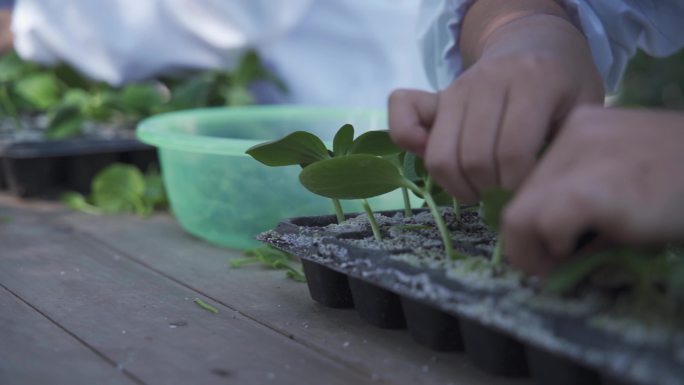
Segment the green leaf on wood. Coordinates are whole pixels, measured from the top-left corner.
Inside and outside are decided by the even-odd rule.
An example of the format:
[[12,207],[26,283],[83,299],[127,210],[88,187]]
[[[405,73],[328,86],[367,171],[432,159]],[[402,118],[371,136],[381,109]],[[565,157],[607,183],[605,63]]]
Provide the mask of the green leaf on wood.
[[114,213],[133,212],[139,215],[148,215],[153,210],[143,199],[146,189],[144,176],[136,167],[124,164],[113,164],[105,169],[96,176],[92,183],[92,197],[94,204],[107,213]]
[[208,304],[202,300],[198,298],[196,298],[192,301],[196,304],[201,308],[212,313],[217,314],[219,313],[218,309],[217,309],[213,306]]
[[269,166],[277,166],[298,165],[305,166],[318,161],[329,158],[329,154],[323,142],[316,136],[310,133],[302,131],[296,131],[280,139],[275,140],[256,145],[245,152],[258,161]]
[[75,192],[67,192],[60,195],[60,200],[68,207],[74,210],[91,214],[99,214],[103,212],[97,207],[91,204],[87,201],[86,197],[79,193]]
[[355,154],[342,157],[323,160],[312,164],[304,168],[300,174],[300,182],[309,190],[314,193],[325,197],[339,199],[364,199],[387,193],[403,186],[405,182],[397,167],[389,161],[369,154]]

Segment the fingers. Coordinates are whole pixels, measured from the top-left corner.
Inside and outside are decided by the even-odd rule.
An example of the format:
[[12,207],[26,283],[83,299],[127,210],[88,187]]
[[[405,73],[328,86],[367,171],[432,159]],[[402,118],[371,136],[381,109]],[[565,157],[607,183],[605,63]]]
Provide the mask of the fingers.
[[483,84],[468,95],[468,99],[473,102],[469,103],[469,107],[464,117],[464,121],[458,147],[458,160],[465,176],[475,189],[478,196],[482,195],[485,191],[497,185],[498,177],[498,167],[495,154],[498,133],[508,105],[508,92],[494,85]]
[[388,122],[390,131],[390,135],[395,143],[401,147],[418,155],[423,156],[428,139],[428,132],[432,124],[437,111],[437,105],[438,99],[437,94],[433,93],[416,90],[402,90],[395,90],[390,96],[388,102]]
[[467,91],[451,87],[439,94],[438,114],[429,134],[424,160],[429,173],[438,184],[458,199],[467,202],[476,202],[478,197],[477,191],[466,178],[458,158],[459,152],[460,137],[468,108]]
[[499,185],[515,192],[532,170],[537,161],[537,157],[549,133],[555,102],[545,94],[521,87],[513,87],[509,93],[506,115],[502,120],[495,150],[496,162],[499,171],[498,180]]
[[577,166],[568,159],[578,152],[573,146],[560,146],[556,143],[552,151],[535,171],[503,213],[502,234],[505,254],[513,265],[531,274],[544,275],[567,260],[577,251],[579,241],[590,231],[600,236],[610,235],[613,229],[620,227],[621,218],[619,212],[611,202],[614,191],[603,184],[600,176],[606,174],[602,170],[595,171]]

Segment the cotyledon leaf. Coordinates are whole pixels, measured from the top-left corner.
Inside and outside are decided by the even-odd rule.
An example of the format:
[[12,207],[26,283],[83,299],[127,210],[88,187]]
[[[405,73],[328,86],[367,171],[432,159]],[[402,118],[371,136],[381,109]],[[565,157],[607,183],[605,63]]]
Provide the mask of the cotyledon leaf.
[[364,199],[384,194],[403,186],[406,182],[396,166],[390,161],[368,154],[355,154],[342,157],[323,160],[305,167],[300,174],[300,182],[309,190],[314,193],[325,197],[337,199]]
[[345,124],[338,130],[333,140],[333,152],[335,156],[340,156],[345,155],[348,151],[353,142],[354,130],[353,126],[350,124]]
[[392,154],[401,152],[401,149],[394,144],[391,139],[387,130],[379,130],[377,131],[369,131],[362,134],[354,140],[348,150],[348,154],[370,154],[380,156]]
[[323,142],[316,136],[310,133],[302,131],[297,131],[279,139],[255,145],[245,152],[258,161],[269,166],[277,166],[300,165],[305,166],[318,161],[329,158],[330,156]]

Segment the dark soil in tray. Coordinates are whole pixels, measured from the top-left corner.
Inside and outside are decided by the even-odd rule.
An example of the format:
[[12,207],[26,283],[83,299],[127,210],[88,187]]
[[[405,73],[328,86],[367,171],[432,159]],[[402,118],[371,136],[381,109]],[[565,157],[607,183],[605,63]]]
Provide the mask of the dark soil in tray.
[[385,239],[374,241],[365,215],[351,216],[343,223],[337,225],[334,216],[300,218],[284,221],[274,230],[259,235],[261,240],[302,258],[312,298],[326,306],[337,307],[355,306],[361,318],[378,327],[389,328],[407,327],[417,342],[437,350],[464,350],[472,361],[486,371],[505,376],[532,376],[537,384],[684,384],[684,328],[670,318],[650,316],[646,324],[640,312],[619,310],[600,292],[588,290],[569,298],[546,294],[537,282],[505,266],[494,266],[489,262],[496,236],[481,223],[477,212],[465,212],[459,221],[448,208],[442,212],[451,230],[455,248],[465,254],[478,257],[455,260],[445,258],[441,241],[428,212],[418,210],[412,217],[404,217],[401,212],[386,212],[375,214]]

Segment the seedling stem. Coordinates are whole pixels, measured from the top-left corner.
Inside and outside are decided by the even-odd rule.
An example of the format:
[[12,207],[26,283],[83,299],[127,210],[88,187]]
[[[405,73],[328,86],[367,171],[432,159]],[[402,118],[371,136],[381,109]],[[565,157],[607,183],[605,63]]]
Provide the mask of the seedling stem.
[[453,198],[453,212],[457,220],[461,218],[461,212],[460,205],[459,201],[455,198]]
[[503,260],[502,245],[502,241],[500,237],[499,237],[496,242],[492,257],[492,262],[494,266],[501,266]]
[[402,194],[404,203],[404,213],[406,217],[408,217],[412,216],[412,211],[409,194],[408,189],[405,187],[401,187]]
[[382,239],[379,227],[377,222],[372,211],[368,202],[365,198],[361,200],[363,208],[367,215],[374,237],[376,241],[381,241]]
[[343,210],[339,199],[334,199],[333,197],[332,201],[337,219],[337,222],[340,223],[344,222],[345,218]]
[[406,187],[417,193],[418,195],[422,196],[429,208],[433,216],[436,225],[438,229],[444,245],[447,256],[451,259],[460,259],[462,256],[455,252],[449,231],[442,217],[439,212],[438,207],[430,192],[432,187],[432,179],[428,176],[425,181],[425,185],[423,189],[420,188],[412,182],[405,179]]

